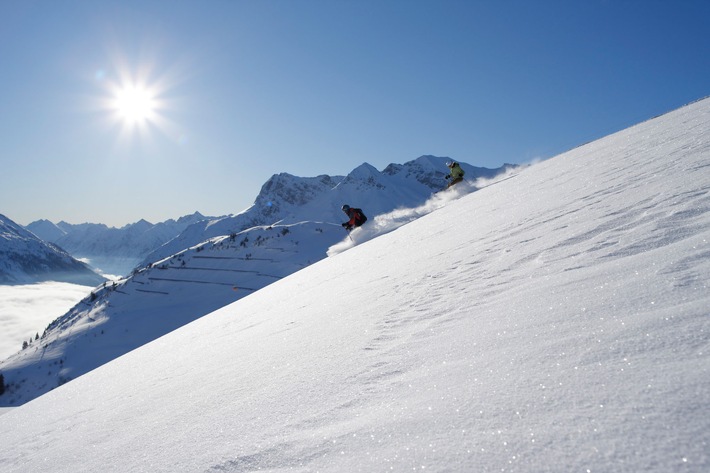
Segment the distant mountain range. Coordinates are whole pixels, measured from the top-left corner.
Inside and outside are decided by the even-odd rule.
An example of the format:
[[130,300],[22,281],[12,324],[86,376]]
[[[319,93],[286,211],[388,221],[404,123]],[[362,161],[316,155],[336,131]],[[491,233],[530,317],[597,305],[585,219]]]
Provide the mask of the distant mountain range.
[[109,227],[103,224],[90,223],[70,224],[63,221],[55,224],[47,220],[40,220],[30,223],[26,228],[43,240],[56,244],[78,259],[86,262],[92,267],[104,274],[120,276],[127,275],[149,254],[178,235],[190,225],[213,217],[204,217],[199,211],[175,220],[171,219],[157,224],[153,224],[144,220],[118,228]]
[[[402,165],[392,164],[381,172],[368,164],[361,165],[346,176],[297,177],[284,173],[272,176],[263,186],[253,205],[237,215],[222,218],[201,220],[190,225],[178,236],[149,254],[138,269],[125,279],[99,287],[67,313],[50,324],[41,336],[40,349],[22,351],[0,364],[7,379],[24,379],[21,384],[13,385],[8,395],[0,397],[1,405],[20,405],[54,388],[206,314],[248,295],[327,256],[328,248],[348,237],[340,224],[347,219],[340,207],[344,204],[362,208],[374,227],[375,216],[403,207],[417,207],[446,186],[446,157],[423,156]],[[510,164],[497,169],[479,168],[462,163],[469,183],[466,192],[476,189],[470,184],[480,177],[488,178],[516,168]]]
[[103,277],[93,271],[85,264],[77,260],[65,251],[57,246],[42,240],[32,233],[3,215],[0,215],[0,284],[24,284],[51,280],[91,286],[98,285],[105,281]]

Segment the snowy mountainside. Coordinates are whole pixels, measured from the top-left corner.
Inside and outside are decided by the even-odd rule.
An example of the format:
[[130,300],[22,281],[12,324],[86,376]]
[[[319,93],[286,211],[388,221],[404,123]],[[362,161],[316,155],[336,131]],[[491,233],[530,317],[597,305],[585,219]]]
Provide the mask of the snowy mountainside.
[[[319,176],[314,178],[300,178],[284,173],[273,176],[264,186],[251,209],[235,217],[201,221],[188,227],[172,244],[181,248],[151,262],[125,279],[101,289],[49,326],[40,339],[40,352],[21,351],[0,367],[25,381],[9,390],[14,394],[0,399],[0,405],[19,405],[40,395],[174,329],[244,296],[327,256],[327,249],[347,235],[339,223],[347,219],[340,209],[343,201],[358,196],[370,217],[397,207],[424,202],[432,189],[412,178],[393,177],[381,173],[368,164],[363,164],[344,177]],[[112,333],[135,332],[123,343],[102,335],[96,343],[84,344],[84,338],[75,336],[77,326],[85,338],[107,333],[108,319],[121,329],[112,329]],[[446,158],[425,157],[412,163],[422,162],[419,169],[429,167],[429,173],[444,167]],[[236,231],[239,225],[252,225],[259,222],[271,222]],[[62,370],[52,369],[53,364],[60,361]],[[474,190],[471,185],[460,189]],[[169,243],[161,249],[172,248]]]
[[239,233],[216,237],[136,271],[124,280],[104,283],[63,316],[54,321],[48,326],[35,346],[21,351],[0,363],[0,370],[10,384],[5,396],[0,396],[0,406],[20,405],[99,366],[206,314],[246,296],[325,257],[325,249],[343,238],[344,232],[340,225],[312,222],[252,228]]
[[[263,186],[253,205],[236,215],[199,222],[189,226],[179,235],[151,253],[141,262],[141,266],[147,265],[214,237],[237,233],[249,228],[283,222],[283,214],[295,209],[304,204],[315,199],[333,188],[343,178],[324,175],[312,178],[294,176],[287,173],[281,173],[271,177]],[[304,221],[308,220],[323,221],[323,215],[310,216],[292,220],[293,221]]]
[[146,471],[155,472],[358,472],[393,471],[557,473],[594,472],[704,473],[710,470],[710,327],[707,314],[710,306],[710,100],[704,100],[555,157],[427,213],[428,205],[408,213],[424,215],[397,229],[319,262],[173,332],[0,417],[0,463],[4,472]]
[[59,281],[92,286],[104,282],[104,278],[94,272],[83,263],[75,259],[59,247],[43,241],[35,235],[3,215],[0,215],[0,284],[24,284],[50,280]]
[[191,224],[211,218],[195,213],[181,217],[177,220],[171,219],[155,224],[143,220],[117,228],[95,223],[72,224],[61,222],[55,225],[48,221],[42,220],[30,223],[27,228],[44,240],[58,245],[77,258],[87,261],[93,267],[106,274],[126,275],[138,265],[144,257],[178,235]]
[[[382,173],[366,162],[353,170],[346,176],[335,176],[299,177],[284,173],[272,176],[262,187],[252,206],[236,215],[208,222],[200,222],[186,229],[183,233],[145,258],[141,264],[146,265],[213,237],[237,232],[256,226],[311,221],[342,222],[344,217],[340,209],[343,204],[361,208],[368,217],[391,211],[398,207],[411,207],[423,204],[433,193],[446,187],[446,157],[424,156],[403,164],[389,164]],[[476,167],[461,162],[468,182],[474,182],[481,177],[488,178],[520,166],[508,165],[494,169]]]

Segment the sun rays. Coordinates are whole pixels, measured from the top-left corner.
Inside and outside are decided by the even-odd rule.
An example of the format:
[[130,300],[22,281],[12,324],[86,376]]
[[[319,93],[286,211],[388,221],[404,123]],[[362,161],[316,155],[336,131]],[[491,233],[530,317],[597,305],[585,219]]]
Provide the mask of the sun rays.
[[169,110],[174,109],[175,104],[171,104],[168,95],[179,78],[174,77],[175,71],[173,67],[172,72],[157,73],[158,67],[154,62],[146,61],[131,64],[121,55],[117,55],[119,58],[111,69],[97,71],[94,75],[94,79],[101,89],[98,105],[105,124],[118,133],[117,139],[124,142],[131,142],[138,138],[155,138],[156,133],[178,140],[182,132],[168,117]]
[[112,126],[120,129],[120,133],[123,138],[130,138],[137,134],[143,136],[151,130],[159,130],[167,134],[168,122],[165,115],[166,107],[164,96],[165,90],[160,88],[156,82],[131,77],[128,73],[122,73],[118,80],[105,84],[105,94],[102,107]]

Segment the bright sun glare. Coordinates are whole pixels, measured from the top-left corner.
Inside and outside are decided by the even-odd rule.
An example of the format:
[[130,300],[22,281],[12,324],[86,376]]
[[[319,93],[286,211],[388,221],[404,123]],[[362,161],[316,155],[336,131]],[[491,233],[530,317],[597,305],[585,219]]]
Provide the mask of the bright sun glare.
[[113,105],[114,109],[123,121],[128,124],[139,124],[151,120],[154,116],[156,112],[156,105],[154,97],[150,90],[144,87],[133,85],[129,85],[116,90]]
[[153,136],[156,132],[172,138],[180,135],[175,123],[167,116],[168,111],[175,111],[174,104],[165,96],[179,78],[173,67],[170,73],[156,74],[156,65],[151,63],[136,64],[130,68],[122,54],[116,53],[116,57],[111,60],[113,66],[107,71],[100,69],[92,76],[102,93],[95,102],[96,109],[101,111],[105,119],[102,123],[119,132],[118,140],[131,142],[135,139],[143,140]]

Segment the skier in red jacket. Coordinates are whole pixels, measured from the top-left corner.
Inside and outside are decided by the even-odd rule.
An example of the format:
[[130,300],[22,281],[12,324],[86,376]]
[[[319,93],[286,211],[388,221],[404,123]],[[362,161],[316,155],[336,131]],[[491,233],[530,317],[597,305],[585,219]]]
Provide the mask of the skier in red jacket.
[[346,204],[342,206],[342,209],[346,214],[349,218],[349,221],[341,224],[346,230],[350,231],[355,227],[359,227],[367,221],[367,218],[364,214],[361,209],[357,208],[352,208]]

